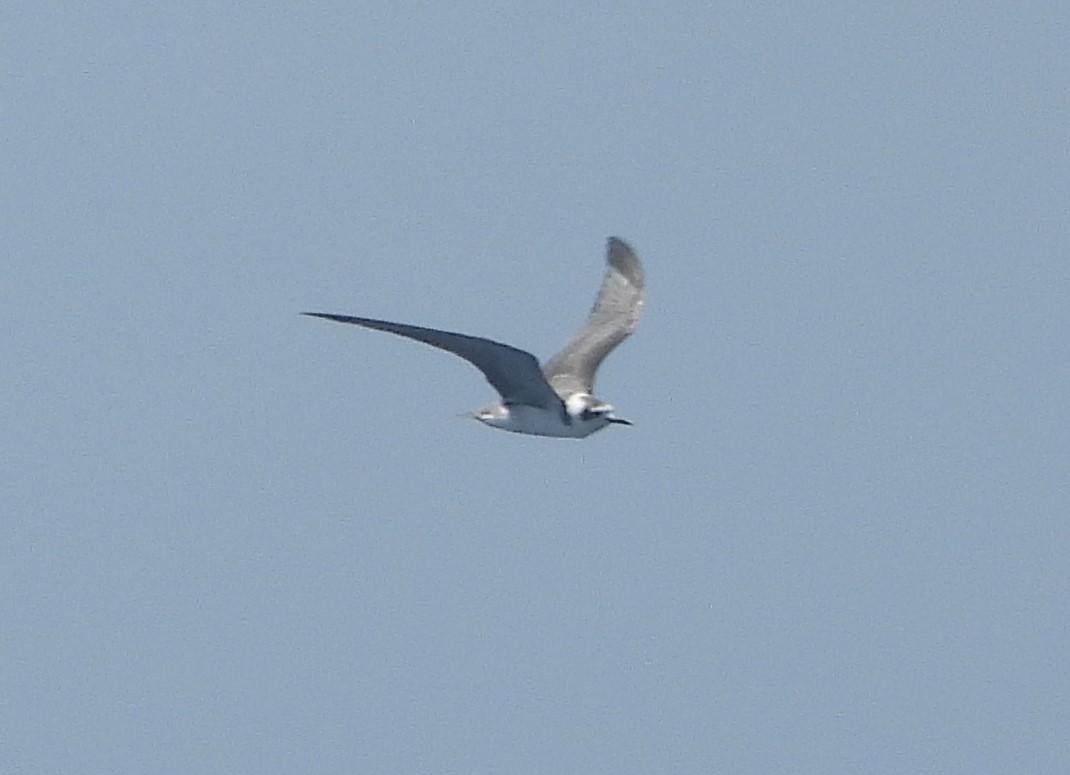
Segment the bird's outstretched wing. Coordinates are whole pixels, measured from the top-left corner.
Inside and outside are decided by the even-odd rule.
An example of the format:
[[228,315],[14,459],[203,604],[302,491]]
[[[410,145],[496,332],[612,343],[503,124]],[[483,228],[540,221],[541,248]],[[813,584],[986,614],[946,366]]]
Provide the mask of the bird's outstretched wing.
[[637,256],[627,243],[611,236],[607,245],[607,272],[587,321],[571,338],[566,346],[547,363],[543,370],[545,377],[558,395],[565,396],[578,392],[591,393],[596,370],[607,355],[632,332],[638,321],[644,299],[644,271]]
[[561,400],[546,381],[535,356],[525,351],[484,338],[391,322],[336,314],[305,312],[305,315],[387,332],[422,342],[457,355],[475,365],[506,402],[532,405],[557,410],[561,407]]

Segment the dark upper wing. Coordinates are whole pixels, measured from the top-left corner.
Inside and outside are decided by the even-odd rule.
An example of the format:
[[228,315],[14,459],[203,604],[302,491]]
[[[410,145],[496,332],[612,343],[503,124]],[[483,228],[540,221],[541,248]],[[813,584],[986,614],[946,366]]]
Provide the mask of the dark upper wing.
[[522,350],[487,339],[416,326],[336,314],[306,312],[301,314],[388,332],[419,341],[462,357],[477,367],[505,401],[557,409],[561,402],[544,377],[535,356]]
[[597,368],[610,351],[628,336],[637,324],[644,299],[644,273],[638,258],[628,244],[612,236],[608,241],[607,250],[608,269],[589,317],[584,326],[574,334],[566,346],[547,363],[543,370],[547,380],[559,395],[566,396],[575,392],[590,392]]

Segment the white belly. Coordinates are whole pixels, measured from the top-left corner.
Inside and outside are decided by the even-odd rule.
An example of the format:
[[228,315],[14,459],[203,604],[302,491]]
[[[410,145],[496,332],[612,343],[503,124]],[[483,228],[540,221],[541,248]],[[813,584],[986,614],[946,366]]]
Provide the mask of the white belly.
[[508,407],[507,413],[488,418],[476,417],[487,425],[504,430],[532,435],[567,438],[583,438],[608,425],[609,421],[600,415],[583,420],[577,417],[571,418],[571,423],[566,422],[560,413],[527,405],[513,405]]

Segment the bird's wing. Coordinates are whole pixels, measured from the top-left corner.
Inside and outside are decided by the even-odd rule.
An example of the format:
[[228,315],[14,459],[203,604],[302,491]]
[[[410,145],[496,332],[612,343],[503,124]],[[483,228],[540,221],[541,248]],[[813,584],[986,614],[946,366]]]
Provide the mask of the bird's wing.
[[306,312],[301,314],[391,333],[419,341],[462,357],[477,367],[501,396],[503,401],[556,409],[561,406],[561,400],[546,381],[535,356],[522,350],[483,338],[410,325],[336,314]]
[[550,360],[543,369],[546,379],[559,395],[566,396],[576,392],[588,393],[592,390],[596,370],[607,355],[632,332],[638,321],[644,299],[644,273],[638,257],[624,241],[611,236],[607,245],[607,272],[587,321],[571,338],[567,345]]

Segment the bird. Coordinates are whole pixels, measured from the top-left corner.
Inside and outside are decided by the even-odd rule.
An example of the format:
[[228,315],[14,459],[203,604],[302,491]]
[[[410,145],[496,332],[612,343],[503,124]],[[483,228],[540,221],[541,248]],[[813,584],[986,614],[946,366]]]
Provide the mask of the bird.
[[591,395],[597,369],[608,354],[633,332],[638,322],[645,298],[645,272],[634,250],[623,240],[610,236],[606,250],[606,272],[588,318],[559,352],[541,367],[537,358],[527,351],[486,338],[412,325],[354,316],[319,312],[301,312],[306,316],[355,325],[412,339],[454,354],[476,366],[500,396],[500,401],[465,414],[493,428],[527,435],[582,439],[612,424],[631,426],[631,422],[615,415],[612,405]]

